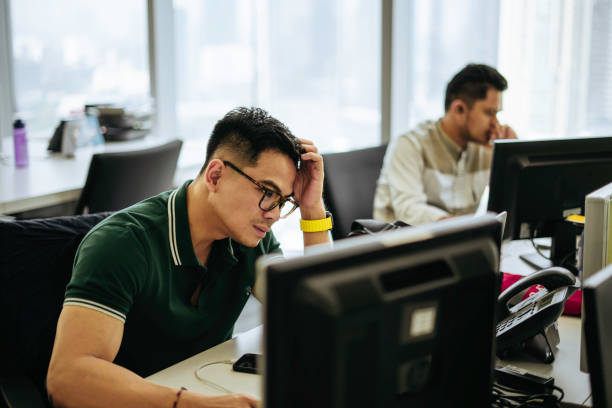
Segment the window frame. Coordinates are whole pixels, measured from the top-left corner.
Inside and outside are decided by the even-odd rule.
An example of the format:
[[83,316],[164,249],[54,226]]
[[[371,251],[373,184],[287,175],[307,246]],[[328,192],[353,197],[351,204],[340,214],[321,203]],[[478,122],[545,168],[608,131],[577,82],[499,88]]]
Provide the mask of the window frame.
[[12,32],[10,6],[10,0],[0,0],[0,89],[5,91],[0,92],[0,155],[10,154],[11,150],[7,148],[5,153],[2,148],[12,131],[12,123],[16,108],[13,77],[12,48]]

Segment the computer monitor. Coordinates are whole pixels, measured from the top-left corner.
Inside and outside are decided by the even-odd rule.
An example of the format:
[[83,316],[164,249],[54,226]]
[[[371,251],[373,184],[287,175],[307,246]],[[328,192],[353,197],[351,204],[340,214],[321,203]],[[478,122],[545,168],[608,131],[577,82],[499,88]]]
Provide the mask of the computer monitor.
[[489,406],[491,395],[495,323],[494,309],[499,289],[499,259],[501,224],[492,214],[477,218],[466,216],[417,227],[411,227],[343,240],[330,249],[288,260],[262,258],[256,267],[266,278],[266,300],[264,308],[264,404],[267,408],[292,407],[348,408],[365,407]]
[[586,345],[586,351],[590,376],[593,406],[597,408],[612,408],[612,343],[609,339],[612,339],[612,266],[608,266],[585,280],[583,287],[583,298],[584,312],[582,318],[584,322]]
[[[580,279],[582,283],[588,278],[608,265],[612,263],[612,183],[610,183],[587,195],[585,201],[585,212],[584,235],[579,270],[581,272]],[[581,351],[581,370],[588,372],[585,347],[586,342],[584,335],[584,322],[582,322]]]
[[585,215],[582,269],[583,274],[581,278],[583,280],[612,263],[612,183],[610,183],[587,195],[585,202]]
[[564,220],[568,216],[574,214],[584,215],[584,202],[587,194],[612,181],[612,137],[587,137],[539,140],[500,140],[495,142],[491,169],[488,208],[492,212],[508,211],[506,235],[513,239],[519,239],[541,237],[551,237],[551,249],[549,262],[536,253],[522,256],[524,260],[540,268],[555,265],[565,266],[575,270],[575,257],[577,229],[575,225]]

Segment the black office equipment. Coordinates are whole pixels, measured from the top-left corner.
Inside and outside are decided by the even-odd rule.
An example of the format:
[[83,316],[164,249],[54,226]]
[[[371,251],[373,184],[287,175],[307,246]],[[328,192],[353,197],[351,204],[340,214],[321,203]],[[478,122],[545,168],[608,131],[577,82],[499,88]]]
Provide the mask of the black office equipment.
[[254,374],[258,374],[259,372],[258,365],[259,367],[258,361],[261,357],[261,354],[248,353],[244,353],[238,360],[234,362],[232,366],[234,371],[247,373]]
[[548,376],[544,377],[533,374],[517,367],[511,366],[506,366],[496,367],[494,371],[495,382],[500,385],[531,394],[551,394],[554,389],[554,378]]
[[49,142],[47,150],[54,153],[60,153],[65,156],[69,157],[73,157],[78,147],[101,145],[104,141],[102,136],[98,119],[95,115],[87,114],[61,120],[55,129],[54,133]]
[[494,311],[497,296],[500,224],[495,217],[489,215],[481,218],[460,217],[422,226],[404,228],[340,241],[333,247],[297,258],[281,261],[262,258],[257,267],[267,280],[264,329],[264,394],[266,407],[369,407],[486,407],[490,401],[493,369]]
[[151,132],[152,115],[149,109],[141,110],[126,109],[122,107],[111,104],[88,104],[84,106],[86,110],[96,115],[102,130],[102,134],[106,142],[127,141],[142,138]]
[[[564,266],[575,271],[576,229],[575,225],[564,220],[570,214],[584,214],[584,201],[587,194],[612,181],[612,137],[585,137],[579,138],[537,140],[500,140],[495,142],[490,179],[490,188],[488,208],[492,212],[508,211],[506,234],[513,239],[519,239],[537,237],[551,237],[551,255],[552,265]],[[540,268],[551,266],[551,262],[534,253],[521,256],[527,262]]]
[[338,153],[323,154],[325,170],[324,189],[323,195],[326,206],[333,216],[333,222],[332,237],[336,240],[346,238],[351,230],[351,223],[356,219],[370,219],[373,215],[373,203],[377,180],[380,174],[387,145],[383,145],[374,147]]
[[590,377],[593,404],[593,408],[612,408],[612,278],[612,266],[608,266],[585,280],[583,287],[583,300],[584,312],[582,317],[584,325],[586,344],[586,352]]
[[89,213],[105,211],[116,211],[173,187],[173,180],[179,154],[182,144],[182,140],[175,140],[157,147],[140,150],[123,152],[93,154],[87,178],[76,208],[76,214]]
[[87,231],[111,213],[74,216],[18,221],[0,222],[0,310],[0,406],[15,407],[47,407],[44,384],[55,335],[57,320],[62,307],[66,284],[70,280],[75,251]]
[[[589,277],[612,263],[612,182],[601,188],[587,195],[585,202],[585,217],[583,239],[581,243],[582,251],[579,251],[579,276],[582,283]],[[581,357],[580,362],[582,371],[588,372],[586,357],[584,331],[584,319],[583,321],[581,339]]]
[[[559,342],[559,334],[555,323],[562,313],[567,299],[578,289],[575,276],[566,269],[559,267],[552,267],[538,271],[517,281],[500,294],[498,301],[497,317],[499,322],[496,329],[496,353],[500,358],[504,358],[511,352],[515,350],[523,351],[546,363],[554,362],[554,348]],[[510,308],[509,303],[514,297],[523,293],[527,289],[535,285],[542,285],[546,290],[540,290]]]

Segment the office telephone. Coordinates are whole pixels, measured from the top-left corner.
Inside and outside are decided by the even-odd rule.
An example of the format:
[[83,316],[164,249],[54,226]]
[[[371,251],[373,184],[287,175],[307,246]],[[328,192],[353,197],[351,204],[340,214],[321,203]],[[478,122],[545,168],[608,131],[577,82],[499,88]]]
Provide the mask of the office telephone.
[[[554,359],[553,347],[559,343],[559,336],[556,322],[563,310],[566,300],[577,290],[576,279],[572,273],[563,267],[552,267],[534,273],[519,280],[502,292],[498,298],[497,311],[498,321],[496,329],[496,352],[499,358],[504,359],[514,350],[521,350],[546,363],[551,363]],[[511,306],[510,301],[533,285],[540,285],[546,288],[533,293],[525,299]]]

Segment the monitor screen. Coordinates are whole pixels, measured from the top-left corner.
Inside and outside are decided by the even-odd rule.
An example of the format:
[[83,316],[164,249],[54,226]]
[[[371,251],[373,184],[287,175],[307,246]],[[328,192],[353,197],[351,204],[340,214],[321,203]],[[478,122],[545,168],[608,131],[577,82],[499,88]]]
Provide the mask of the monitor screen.
[[585,280],[583,287],[583,299],[584,311],[583,316],[586,344],[586,351],[589,370],[593,403],[593,407],[612,407],[612,344],[610,340],[612,336],[612,266],[608,266]]
[[264,402],[266,407],[385,407],[486,406],[490,403],[492,378],[495,320],[494,311],[500,283],[498,274],[501,224],[493,215],[478,217],[465,216],[425,225],[347,239],[303,257],[286,260],[262,258],[257,265],[266,278],[266,302],[264,308]]
[[540,237],[551,237],[550,263],[538,256],[522,258],[539,267],[545,267],[551,264],[567,267],[575,271],[576,236],[579,232],[573,223],[565,221],[566,217],[573,214],[584,215],[584,204],[586,195],[612,181],[612,137],[587,137],[579,138],[536,140],[501,140],[495,142],[491,170],[488,209],[494,212],[508,211],[508,218],[506,226],[506,235],[513,239],[520,239]]

